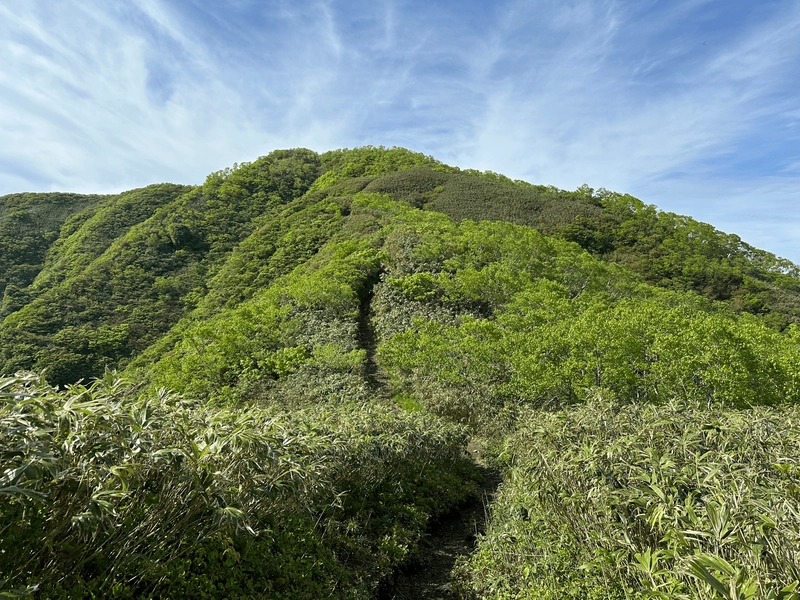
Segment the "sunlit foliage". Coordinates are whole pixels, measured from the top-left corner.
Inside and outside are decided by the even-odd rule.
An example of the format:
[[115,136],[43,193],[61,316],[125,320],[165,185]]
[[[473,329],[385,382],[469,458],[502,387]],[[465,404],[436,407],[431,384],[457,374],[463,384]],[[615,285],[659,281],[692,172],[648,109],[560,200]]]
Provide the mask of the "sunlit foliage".
[[461,170],[401,148],[366,147],[318,154],[307,149],[285,150],[211,174],[202,186],[155,185],[113,196],[25,194],[0,198],[0,514],[0,595],[55,597],[172,597],[371,598],[381,580],[414,554],[429,522],[471,498],[479,478],[463,452],[469,437],[482,438],[492,465],[506,476],[485,534],[455,572],[458,591],[464,598],[796,598],[800,583],[797,478],[800,383],[800,272],[797,266],[687,217],[659,211],[629,196],[583,186],[574,192],[516,181],[494,173]]
[[599,394],[580,406],[559,412],[526,411],[517,430],[506,443],[500,457],[508,466],[505,483],[493,508],[492,524],[472,557],[458,568],[462,593],[470,597],[537,599],[591,598],[690,599],[787,599],[799,597],[800,517],[797,494],[797,465],[800,460],[800,413],[796,406],[730,410],[710,409],[677,401],[664,406],[618,403]]
[[428,519],[468,496],[475,475],[463,458],[465,432],[429,416],[405,413],[389,406],[344,404],[292,412],[256,407],[222,410],[163,392],[136,399],[128,385],[109,376],[88,386],[76,385],[59,392],[34,375],[0,379],[0,550],[0,593],[25,595],[35,591],[39,597],[176,597],[209,598],[252,595],[275,598],[319,597],[368,598],[380,578],[412,551]]

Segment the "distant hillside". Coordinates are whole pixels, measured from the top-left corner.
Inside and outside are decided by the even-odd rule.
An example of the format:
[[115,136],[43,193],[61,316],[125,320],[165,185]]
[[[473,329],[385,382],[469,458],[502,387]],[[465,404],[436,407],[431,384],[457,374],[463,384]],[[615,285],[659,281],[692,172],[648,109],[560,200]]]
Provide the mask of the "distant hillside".
[[46,194],[26,193],[0,197],[0,290],[3,294],[3,302],[0,306],[0,314],[6,314],[21,307],[25,302],[20,295],[21,290],[29,286],[41,269],[48,249],[59,236],[59,232],[67,219],[83,212],[89,218],[97,204],[106,197],[56,193]]
[[471,554],[446,567],[447,595],[463,598],[799,598],[800,514],[796,467],[800,457],[800,270],[797,266],[687,217],[664,213],[627,195],[587,188],[565,191],[456,168],[405,149],[364,148],[321,153],[287,149],[211,174],[201,186],[155,185],[114,196],[17,195],[0,198],[4,294],[0,341],[0,449],[0,522],[11,524],[0,541],[0,595],[59,597],[177,597],[390,598],[399,572],[445,566],[429,557],[431,533],[502,478],[486,529],[468,531]]

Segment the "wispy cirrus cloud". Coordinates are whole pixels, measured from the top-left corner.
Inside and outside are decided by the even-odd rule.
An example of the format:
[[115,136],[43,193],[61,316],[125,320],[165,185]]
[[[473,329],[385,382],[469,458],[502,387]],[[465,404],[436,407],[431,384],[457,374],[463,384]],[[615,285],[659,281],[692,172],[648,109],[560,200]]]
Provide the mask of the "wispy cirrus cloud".
[[208,172],[283,147],[306,146],[318,150],[366,144],[403,145],[460,166],[494,170],[531,181],[573,188],[582,183],[628,192],[665,209],[694,215],[795,260],[800,260],[794,241],[800,222],[797,202],[800,125],[800,3],[781,0],[754,5],[742,1],[688,0],[668,3],[603,0],[468,2],[449,0],[433,3],[418,0],[346,1],[232,0],[210,3],[193,0],[127,0],[122,2],[13,0],[0,7],[0,173],[0,193],[25,190],[115,191],[162,180],[199,183]]
[[[0,186],[7,188],[5,177],[16,172],[9,162],[24,162],[34,175],[24,189],[69,189],[109,191],[161,179],[183,179],[182,167],[195,160],[208,167],[215,163],[215,157],[202,155],[209,137],[221,146],[235,147],[248,141],[247,118],[237,118],[237,95],[211,79],[200,84],[176,68],[176,62],[162,60],[153,49],[159,45],[174,56],[179,51],[140,14],[138,20],[99,10],[63,4],[49,5],[46,12],[35,3],[21,3],[17,10],[2,9],[3,34],[2,62],[7,65],[0,76],[0,125],[7,141],[0,153]],[[217,114],[210,122],[202,117]]]

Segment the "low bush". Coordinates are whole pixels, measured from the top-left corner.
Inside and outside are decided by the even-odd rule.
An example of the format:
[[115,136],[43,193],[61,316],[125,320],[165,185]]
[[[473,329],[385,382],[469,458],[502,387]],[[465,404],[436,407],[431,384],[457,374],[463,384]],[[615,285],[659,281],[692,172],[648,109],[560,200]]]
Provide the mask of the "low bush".
[[134,400],[133,387],[112,377],[58,391],[37,376],[22,374],[0,380],[0,593],[13,596],[36,594],[47,598],[216,597],[268,597],[273,598],[370,597],[378,581],[413,550],[430,517],[465,500],[474,489],[475,472],[464,458],[466,432],[428,416],[379,405],[345,405],[291,412],[251,407],[228,412],[162,392],[156,397]]
[[799,598],[800,564],[800,409],[793,407],[722,410],[690,405],[623,405],[598,395],[584,405],[554,413],[531,410],[522,419],[520,429],[509,438],[501,457],[510,468],[492,513],[490,525],[475,554],[459,566],[459,583],[463,596],[487,598],[546,598],[781,599]]

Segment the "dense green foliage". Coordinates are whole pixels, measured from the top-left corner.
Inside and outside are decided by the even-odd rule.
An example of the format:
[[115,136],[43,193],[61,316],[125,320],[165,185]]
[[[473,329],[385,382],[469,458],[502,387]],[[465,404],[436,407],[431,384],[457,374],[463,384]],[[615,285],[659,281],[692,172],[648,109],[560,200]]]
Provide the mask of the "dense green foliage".
[[378,580],[412,551],[428,518],[462,500],[472,491],[467,483],[476,477],[463,457],[466,432],[429,416],[405,413],[386,405],[359,406],[350,403],[290,412],[275,408],[243,407],[229,412],[163,393],[134,400],[128,385],[108,377],[87,387],[74,386],[58,392],[33,376],[0,379],[0,520],[3,524],[0,546],[1,592],[35,590],[43,597],[129,597],[152,596],[210,598],[250,595],[274,598],[369,597]]
[[794,264],[746,244],[737,236],[724,233],[688,217],[660,211],[628,195],[582,187],[573,192],[511,180],[492,173],[462,172],[424,165],[370,180],[364,190],[383,192],[418,207],[444,213],[458,221],[463,219],[505,221],[537,228],[544,233],[573,241],[607,262],[622,264],[641,275],[650,283],[671,289],[698,292],[711,299],[727,301],[735,311],[761,315],[773,328],[782,329],[791,323],[800,324],[800,272]]
[[558,412],[529,411],[502,451],[511,469],[493,509],[492,525],[473,556],[459,568],[464,593],[480,597],[548,599],[585,598],[787,599],[800,597],[800,516],[797,497],[800,456],[800,412],[797,407],[726,410],[701,408],[677,402],[662,407],[645,404],[624,405],[597,396],[581,406]]
[[352,179],[388,175],[411,168],[424,165],[437,170],[451,171],[453,169],[428,156],[401,148],[386,149],[382,147],[366,147],[351,149],[344,149],[326,152],[321,156],[324,172],[314,184],[312,189],[321,190],[338,183]]
[[[431,232],[414,245],[414,255],[404,271],[388,270],[382,292],[392,317],[378,355],[398,386],[420,396],[424,405],[455,420],[483,427],[497,424],[501,414],[510,415],[522,404],[548,407],[581,401],[600,387],[627,401],[665,401],[678,398],[711,404],[744,405],[798,401],[800,353],[797,328],[778,334],[750,315],[739,316],[694,294],[666,291],[638,283],[629,273],[590,257],[574,245],[538,234],[535,230],[502,223],[466,223]],[[403,319],[397,312],[408,304],[440,309],[452,318]]]
[[[81,270],[81,261],[87,255],[79,250],[65,253],[67,264],[60,268],[54,257],[54,271],[78,272],[60,282],[57,275],[44,281],[53,283],[20,310],[7,316],[0,325],[0,372],[11,373],[22,369],[47,370],[50,382],[64,384],[102,373],[105,366],[118,366],[153,343],[206,294],[208,279],[240,241],[250,234],[259,219],[272,214],[307,190],[319,173],[319,157],[308,151],[277,151],[257,161],[210,175],[203,186],[195,188],[161,207],[149,218],[125,231],[104,251],[97,247],[97,257]],[[98,229],[91,219],[64,242],[65,250],[71,250]],[[107,215],[113,220],[115,210]]]
[[48,248],[58,238],[61,227],[68,219],[73,223],[79,220],[89,218],[99,204],[106,197],[56,193],[46,194],[26,193],[0,197],[0,290],[2,302],[0,306],[0,317],[22,307],[29,299],[24,292],[41,270]]
[[793,598],[800,578],[797,409],[800,392],[800,273],[797,266],[689,218],[661,212],[629,196],[583,187],[573,192],[455,168],[404,149],[365,148],[324,153],[288,149],[213,174],[199,187],[160,184],[114,196],[18,195],[0,198],[0,284],[5,288],[0,324],[0,484],[0,593],[54,597],[371,597],[382,579],[415,551],[429,521],[468,500],[479,477],[463,452],[469,436],[482,438],[505,477],[487,533],[457,570],[458,588],[466,598]]
[[131,227],[148,219],[158,209],[170,203],[182,194],[190,191],[192,187],[167,184],[159,184],[128,192],[112,197],[93,207],[90,213],[82,212],[75,215],[66,222],[59,237],[49,249],[44,267],[38,275],[32,290],[34,294],[40,290],[45,290],[65,279],[77,275],[108,249],[115,240],[125,234]]
[[[277,151],[255,162],[214,173],[197,189],[163,184],[106,198],[48,194],[5,196],[0,203],[1,228],[0,277],[4,292],[0,326],[0,372],[47,369],[51,382],[64,384],[102,373],[105,367],[123,366],[164,335],[185,314],[201,304],[207,312],[234,305],[312,256],[333,233],[334,221],[323,231],[309,214],[327,210],[319,204],[325,197],[346,197],[360,191],[386,194],[409,205],[446,214],[457,221],[465,219],[504,221],[535,227],[543,233],[575,241],[606,261],[624,264],[652,283],[669,289],[698,291],[710,299],[727,301],[734,311],[754,313],[778,330],[800,321],[800,277],[795,266],[691,219],[657,211],[631,197],[583,187],[574,193],[510,180],[499,175],[458,170],[404,149],[365,148],[316,154],[308,151]],[[260,264],[267,258],[273,266],[267,271]],[[238,275],[247,270],[251,279]]]
[[602,191],[592,197],[603,209],[603,215],[593,220],[579,219],[565,227],[561,232],[569,239],[573,239],[590,249],[597,245],[605,259],[625,265],[642,274],[650,282],[667,288],[696,291],[712,299],[728,301],[734,310],[763,315],[770,325],[780,330],[790,323],[800,324],[800,272],[797,265],[746,244],[737,236],[723,233],[708,225],[683,216],[659,211],[630,196]]

